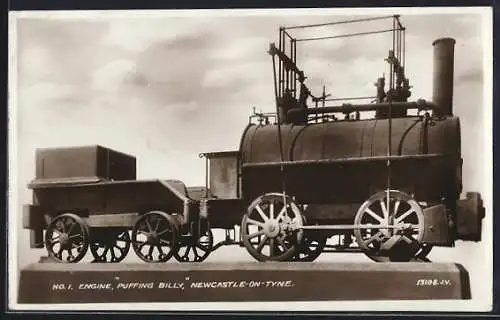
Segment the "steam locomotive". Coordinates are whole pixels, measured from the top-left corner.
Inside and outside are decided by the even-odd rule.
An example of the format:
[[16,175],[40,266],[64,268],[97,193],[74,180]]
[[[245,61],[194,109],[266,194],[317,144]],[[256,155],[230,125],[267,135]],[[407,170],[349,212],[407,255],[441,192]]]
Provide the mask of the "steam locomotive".
[[[480,241],[484,209],[480,194],[469,191],[462,200],[462,170],[460,121],[453,113],[454,38],[441,38],[434,42],[434,76],[433,101],[407,101],[411,94],[409,82],[404,73],[404,49],[405,29],[397,16],[360,19],[341,22],[350,23],[380,19],[392,19],[393,44],[386,61],[390,67],[388,91],[385,77],[377,79],[375,95],[370,103],[325,106],[326,102],[358,99],[330,99],[328,95],[314,96],[306,85],[306,78],[296,63],[298,41],[366,35],[361,33],[311,39],[297,39],[290,35],[291,30],[310,26],[280,27],[279,45],[271,44],[269,51],[273,64],[276,105],[276,113],[253,113],[242,135],[239,150],[199,154],[206,162],[206,182],[204,187],[187,187],[179,180],[136,180],[136,157],[100,146],[38,149],[36,155],[36,176],[29,186],[33,191],[33,202],[24,206],[23,227],[30,230],[30,247],[45,248],[54,261],[73,263],[81,261],[90,249],[95,262],[121,262],[132,248],[138,257],[147,263],[164,263],[173,257],[180,262],[201,262],[221,246],[234,245],[245,247],[249,254],[258,261],[313,261],[324,252],[362,252],[376,262],[403,261],[429,261],[427,257],[433,246],[453,246],[456,240]],[[223,229],[226,239],[214,244],[213,229]]]

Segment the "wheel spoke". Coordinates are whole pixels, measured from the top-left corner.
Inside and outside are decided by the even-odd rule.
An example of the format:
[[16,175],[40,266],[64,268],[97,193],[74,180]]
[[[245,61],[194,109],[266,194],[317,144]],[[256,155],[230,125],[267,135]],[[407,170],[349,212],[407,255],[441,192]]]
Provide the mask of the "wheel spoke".
[[159,252],[160,257],[162,254],[164,254],[163,251],[163,247],[162,249],[161,245],[157,245],[156,247]]
[[279,213],[275,220],[279,222],[282,218],[283,220],[283,217],[286,211],[286,206],[283,206],[283,207]]
[[250,218],[248,218],[247,221],[248,223],[259,226],[259,227],[263,227],[264,225],[264,223]]
[[147,226],[149,233],[152,233],[153,231],[151,226],[148,220],[149,219],[145,219],[145,222]]
[[76,225],[76,222],[72,222],[70,227],[68,231],[67,230],[67,234],[71,234],[71,232]]
[[394,211],[393,217],[395,217],[398,212],[400,203],[400,200],[398,200],[395,202]]
[[149,236],[149,233],[143,230],[137,230],[137,234],[141,234],[147,236]]
[[384,217],[383,221],[387,221],[389,215],[386,207],[385,199],[382,199],[379,201],[381,209],[383,214],[383,219]]
[[69,236],[69,239],[72,239],[77,237],[82,238],[83,238],[83,235],[81,234],[77,234]]
[[412,209],[414,208],[411,208],[408,210],[400,216],[395,219],[395,222],[398,223],[405,219],[407,217],[414,212],[416,212]]
[[415,241],[415,239],[411,238],[412,239],[408,238],[405,234],[404,236],[403,234],[402,239],[409,244],[414,243]]
[[168,246],[170,246],[170,242],[164,239],[160,239],[160,243],[163,243],[167,245]]
[[63,219],[61,225],[62,229],[62,233],[68,233],[66,232],[67,228],[66,230],[67,227],[65,221],[66,223],[66,219]]
[[[101,256],[105,258],[106,258],[106,254],[107,256],[108,251],[110,251],[110,248],[109,247],[105,247],[105,248]],[[112,249],[111,252],[112,256],[114,256],[113,251]]]
[[260,231],[253,233],[247,236],[248,239],[252,239],[258,236],[264,235],[265,234],[264,230],[260,230]]
[[412,228],[413,230],[418,232],[418,229],[420,226],[416,224],[405,224],[408,226]]
[[380,237],[383,233],[381,232],[383,231],[378,231],[378,232],[367,240],[366,239],[365,244],[369,244],[375,240],[379,240],[379,241],[381,240]]
[[145,242],[136,242],[139,244],[138,248],[139,252],[147,243],[147,241],[143,241]]
[[[111,248],[110,253],[111,251],[111,261],[114,261],[112,262],[120,260],[121,257],[122,259],[122,256],[120,255],[121,256],[117,256],[115,251],[114,248]],[[121,254],[121,252],[119,253]]]
[[198,253],[197,248],[196,247],[192,247],[193,251],[195,255],[195,257],[199,257],[197,258],[201,257]]
[[270,216],[270,219],[274,219],[274,203],[275,202],[271,201],[269,206],[270,206],[269,212]]
[[270,248],[270,256],[274,256],[275,254],[275,243],[274,238],[270,238],[269,244]]
[[204,246],[196,246],[195,248],[199,249],[204,252],[205,252],[205,253],[209,251],[209,249],[207,248],[202,247]]
[[264,237],[256,249],[259,253],[261,252],[265,244],[269,238],[267,235],[264,235]]
[[158,236],[165,234],[165,233],[170,231],[170,230],[168,227],[162,231],[156,234],[160,235]]
[[378,222],[383,223],[384,219],[378,215],[369,208],[366,208],[365,212],[369,214],[372,217],[378,221]]
[[256,210],[259,214],[263,220],[265,222],[269,220],[268,218],[263,211],[259,205],[258,204],[255,208]]

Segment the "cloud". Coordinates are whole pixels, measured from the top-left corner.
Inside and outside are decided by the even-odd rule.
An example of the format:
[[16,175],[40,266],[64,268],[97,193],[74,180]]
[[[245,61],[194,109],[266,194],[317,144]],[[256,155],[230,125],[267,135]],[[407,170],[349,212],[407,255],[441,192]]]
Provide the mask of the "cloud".
[[[215,126],[202,134],[215,149],[222,135],[239,137],[252,105],[264,111],[274,111],[274,105],[271,58],[266,53],[269,42],[276,41],[276,26],[314,22],[332,21],[332,17],[221,17],[214,21],[207,17],[196,18],[113,19],[52,21],[42,20],[23,20],[20,24],[20,79],[21,113],[31,119],[41,118],[50,123],[79,121],[84,119],[95,126],[123,131],[125,136],[147,136],[151,146],[167,145],[172,148],[192,152],[204,144],[199,138],[189,143],[190,138],[208,122]],[[389,47],[384,35],[299,44],[298,61],[309,77],[307,82],[315,95],[319,95],[323,85],[327,85],[327,91],[337,97],[372,95],[375,91],[373,83],[388,67],[383,60]],[[407,16],[402,20],[413,27],[408,29],[407,75],[414,86],[412,98],[430,98],[432,90],[432,50],[431,41],[440,31],[457,37],[456,81],[479,81],[480,55],[472,53],[477,46],[477,29],[472,26],[477,20],[460,17],[443,17]],[[318,31],[296,30],[292,32],[299,37],[324,35],[335,30],[340,34],[349,30],[344,25],[337,28],[322,28]],[[230,117],[230,124],[238,123],[230,131],[219,129],[227,126],[224,117]],[[435,21],[447,19],[448,27],[431,26]],[[386,22],[375,23],[371,26],[380,30]],[[366,31],[370,27],[365,25],[350,31]],[[185,128],[194,133],[178,135]],[[238,139],[222,139],[220,144],[228,145],[226,141]],[[36,83],[36,87],[29,89],[29,83]],[[164,139],[174,136],[176,140]]]
[[[104,62],[116,58],[112,52],[95,49],[101,47],[101,39],[109,25],[104,21],[73,20],[69,21],[24,18],[17,21],[18,29],[19,67],[20,81],[38,81],[35,79],[60,83],[84,85],[90,80],[90,70],[93,70]],[[36,64],[38,59],[33,60],[34,55],[41,53],[42,65]],[[35,65],[31,64],[34,60]]]
[[117,59],[106,64],[96,70],[92,74],[92,83],[91,88],[95,91],[106,91],[111,90],[112,93],[116,93],[116,92],[123,83],[126,78],[135,71],[135,67],[136,65],[134,61],[125,59]]

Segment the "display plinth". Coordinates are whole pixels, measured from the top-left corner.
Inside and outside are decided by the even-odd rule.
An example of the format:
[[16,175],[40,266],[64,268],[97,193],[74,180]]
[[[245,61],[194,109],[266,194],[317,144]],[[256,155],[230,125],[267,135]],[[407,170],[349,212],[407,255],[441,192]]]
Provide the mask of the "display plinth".
[[470,299],[470,289],[468,272],[459,264],[421,263],[259,263],[207,263],[126,264],[80,264],[40,263],[31,265],[21,271],[19,291],[19,303],[55,304],[68,303],[158,302],[180,302],[293,301],[358,300],[413,300],[446,299]]

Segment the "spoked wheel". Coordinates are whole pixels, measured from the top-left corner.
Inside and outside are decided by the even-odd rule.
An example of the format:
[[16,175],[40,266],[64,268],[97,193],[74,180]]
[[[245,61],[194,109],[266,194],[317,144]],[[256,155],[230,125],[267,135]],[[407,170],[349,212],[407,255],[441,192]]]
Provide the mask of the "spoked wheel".
[[89,247],[89,234],[88,227],[85,221],[78,216],[70,213],[66,213],[58,216],[53,219],[48,226],[45,235],[45,245],[49,254],[49,256],[61,262],[74,263],[79,262],[85,255]]
[[302,244],[299,249],[297,254],[291,258],[292,261],[305,262],[311,262],[317,259],[321,254],[326,246],[327,238],[322,236],[309,235],[305,234],[303,239]]
[[303,236],[303,230],[298,228],[303,225],[302,213],[296,203],[290,198],[278,193],[270,193],[257,198],[249,207],[247,212],[242,219],[241,232],[243,243],[249,253],[258,261],[284,261],[288,260],[295,255],[302,240]]
[[160,211],[151,211],[141,216],[133,227],[131,240],[133,249],[139,258],[145,262],[152,263],[166,262],[171,258],[177,248],[178,236],[178,228],[175,220],[169,215]]
[[127,255],[130,249],[130,238],[128,230],[97,230],[92,232],[90,248],[92,254],[94,258],[93,262],[108,263],[116,263],[122,261]]
[[211,252],[213,248],[213,232],[208,228],[201,234],[199,239],[194,239],[190,237],[182,241],[178,249],[174,254],[175,259],[180,262],[202,262],[208,257]]
[[[414,261],[420,261],[419,255],[425,254],[425,247],[422,243],[424,228],[424,222],[423,211],[417,202],[411,196],[399,191],[392,190],[379,192],[368,199],[359,209],[355,218],[355,225],[360,227],[354,228],[354,235],[359,246],[368,257],[373,260],[378,262],[397,261],[405,262]],[[386,195],[389,193],[389,201]]]

